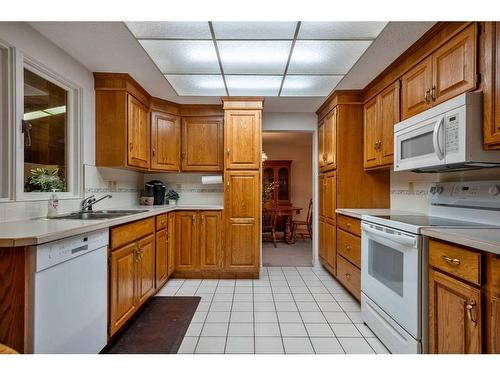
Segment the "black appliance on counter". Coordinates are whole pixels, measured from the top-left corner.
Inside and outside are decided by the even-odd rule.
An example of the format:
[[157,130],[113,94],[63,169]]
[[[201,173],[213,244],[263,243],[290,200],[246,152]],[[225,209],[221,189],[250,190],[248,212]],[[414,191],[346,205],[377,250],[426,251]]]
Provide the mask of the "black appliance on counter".
[[166,187],[162,181],[157,180],[153,180],[146,183],[145,186],[144,192],[144,196],[149,197],[154,197],[154,205],[164,205],[165,203]]

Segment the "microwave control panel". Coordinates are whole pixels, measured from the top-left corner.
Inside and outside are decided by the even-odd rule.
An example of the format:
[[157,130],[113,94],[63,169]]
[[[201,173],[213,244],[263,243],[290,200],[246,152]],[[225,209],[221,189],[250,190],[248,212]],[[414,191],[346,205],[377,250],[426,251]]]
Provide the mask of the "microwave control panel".
[[446,144],[446,154],[457,152],[459,151],[459,112],[446,116],[445,120]]

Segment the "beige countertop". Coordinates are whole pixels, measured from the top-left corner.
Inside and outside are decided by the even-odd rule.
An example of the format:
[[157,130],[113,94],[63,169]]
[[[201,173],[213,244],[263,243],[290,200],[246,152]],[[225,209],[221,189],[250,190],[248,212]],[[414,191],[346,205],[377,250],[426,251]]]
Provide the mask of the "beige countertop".
[[500,255],[500,229],[485,229],[481,228],[475,229],[437,228],[422,228],[422,234],[426,236],[473,248],[493,253]]
[[0,247],[10,247],[36,245],[92,231],[106,228],[172,211],[187,210],[223,210],[223,205],[183,205],[171,206],[167,205],[157,206],[137,206],[120,207],[115,209],[126,210],[132,209],[137,210],[147,210],[145,212],[124,216],[118,218],[94,220],[54,219],[41,218],[29,219],[7,222],[0,222]]
[[400,211],[396,211],[389,209],[381,209],[373,208],[369,209],[351,208],[336,208],[336,213],[360,219],[362,218],[362,215],[382,215],[407,214],[411,214],[411,213]]

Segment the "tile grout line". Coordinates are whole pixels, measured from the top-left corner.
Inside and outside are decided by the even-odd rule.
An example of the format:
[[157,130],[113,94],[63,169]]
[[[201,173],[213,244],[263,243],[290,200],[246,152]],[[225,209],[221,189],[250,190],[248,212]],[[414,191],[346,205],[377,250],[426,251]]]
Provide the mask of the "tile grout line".
[[[231,302],[231,306],[229,312],[229,317],[227,325],[226,337],[224,349],[224,354],[226,354],[228,338],[229,337],[229,333],[231,322],[232,311],[234,302],[234,296],[236,288],[236,280],[238,279],[235,279],[233,289],[232,297]],[[215,295],[214,293],[214,297],[215,299]]]
[[[200,339],[207,320],[212,304],[214,301],[215,295],[215,291],[216,291],[220,280],[217,280],[217,284],[216,284],[214,292],[210,302],[209,307],[207,313],[203,322],[202,328],[199,334],[197,342],[194,349],[193,354],[196,354],[196,350],[199,344]],[[199,287],[196,289],[198,290],[202,283],[204,279],[202,279],[202,280]]]
[[280,323],[279,320],[278,313],[276,305],[276,302],[274,297],[274,293],[272,287],[271,278],[269,272],[269,266],[267,269],[267,276],[269,281],[269,285],[271,290],[271,294],[275,311],[274,310],[277,321],[278,329],[279,329],[280,337],[283,349],[283,353],[287,355],[286,351],[283,336]]

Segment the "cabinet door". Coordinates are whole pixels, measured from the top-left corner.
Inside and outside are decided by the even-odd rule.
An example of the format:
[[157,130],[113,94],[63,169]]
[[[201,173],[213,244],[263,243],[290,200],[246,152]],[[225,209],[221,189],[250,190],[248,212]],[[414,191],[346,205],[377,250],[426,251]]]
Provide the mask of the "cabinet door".
[[483,112],[484,144],[489,149],[500,149],[500,73],[500,45],[500,22],[485,22],[483,36],[484,40],[484,48],[479,49],[483,52],[481,57],[483,64],[480,69],[483,73],[484,79],[482,83],[483,95]]
[[131,95],[128,95],[128,124],[127,128],[128,136],[128,164],[131,166],[141,168],[149,168],[150,164],[150,140],[149,119],[148,108],[146,107]]
[[222,253],[222,235],[221,212],[215,211],[202,211],[200,214],[200,268],[203,270],[208,270],[212,269],[217,270],[221,269]]
[[439,354],[453,353],[458,354],[481,353],[482,338],[481,333],[481,291],[462,282],[443,274],[430,268],[429,273],[429,352]]
[[325,184],[326,188],[323,202],[324,206],[324,216],[331,220],[335,220],[336,216],[335,210],[336,210],[336,172],[329,172],[325,174]]
[[156,232],[156,241],[155,239],[156,246],[156,250],[155,261],[156,265],[155,274],[156,281],[155,288],[159,288],[168,278],[168,233],[166,228]]
[[318,166],[321,172],[322,170],[323,172],[326,161],[325,146],[325,124],[324,119],[323,121],[319,123],[318,130]]
[[318,185],[319,195],[318,193],[319,200],[318,204],[319,208],[319,216],[321,217],[325,217],[326,215],[325,207],[326,193],[326,188],[327,190],[325,179],[325,174],[320,174],[318,180]]
[[379,107],[378,126],[381,133],[380,158],[380,165],[393,165],[394,145],[394,126],[399,120],[399,91],[400,85],[398,81],[386,89],[380,94],[378,96]]
[[335,169],[336,167],[336,132],[337,114],[337,110],[335,107],[332,112],[327,116],[325,120],[324,141],[324,148],[325,158],[324,169],[325,171]]
[[431,97],[432,75],[432,57],[430,56],[415,66],[402,76],[401,85],[401,116],[403,120],[423,111],[431,107],[432,105]]
[[229,271],[258,272],[260,263],[259,255],[260,251],[260,175],[259,171],[226,171],[225,176],[226,187],[224,211],[225,211],[225,236],[226,240],[225,253],[225,268]]
[[474,24],[472,24],[438,49],[432,56],[433,85],[431,93],[434,104],[438,104],[462,93],[474,89],[476,85],[475,79],[476,73],[476,29]]
[[335,223],[327,220],[325,222],[325,249],[326,255],[325,253],[326,260],[330,267],[334,269],[334,274],[336,271],[336,228]]
[[155,237],[153,234],[138,241],[138,248],[139,260],[137,263],[137,293],[138,305],[140,305],[146,301],[155,291]]
[[133,243],[111,251],[110,288],[110,335],[112,335],[126,322],[135,311],[137,307],[136,292],[136,279],[137,243]]
[[488,302],[489,304],[489,311],[490,313],[488,317],[490,323],[489,326],[489,332],[487,332],[487,335],[489,347],[489,353],[496,354],[500,354],[500,298],[491,296]]
[[225,150],[226,154],[225,163],[227,169],[259,169],[261,162],[261,110],[226,110],[224,122],[225,142]]
[[378,105],[377,96],[364,105],[364,168],[366,169],[376,167],[380,164],[380,154],[378,151],[378,145],[380,130],[378,124],[378,119],[379,115],[378,110]]
[[168,278],[172,275],[175,270],[175,235],[176,227],[175,216],[175,212],[168,213],[168,225],[167,229],[168,233],[168,244],[167,242],[168,248]]
[[319,239],[318,243],[319,247],[318,251],[320,259],[321,257],[326,263],[327,255],[327,250],[325,242],[326,226],[326,219],[320,217],[319,222],[319,226],[318,231]]
[[494,94],[494,110],[493,127],[492,132],[496,142],[500,144],[500,74],[497,73],[500,72],[500,22],[494,22],[495,32],[495,37],[494,39],[496,44],[494,60],[493,68],[496,72],[493,92]]
[[151,118],[152,118],[151,133],[151,168],[156,170],[169,171],[179,171],[180,163],[180,122],[179,117],[161,112],[153,112]]
[[198,237],[197,228],[197,211],[178,211],[176,214],[176,230],[175,237],[176,245],[175,266],[176,270],[190,271],[198,269],[198,246],[197,241]]
[[182,119],[182,152],[181,156],[182,162],[182,170],[187,171],[222,171],[223,167],[223,122],[222,118],[205,117],[187,117]]

